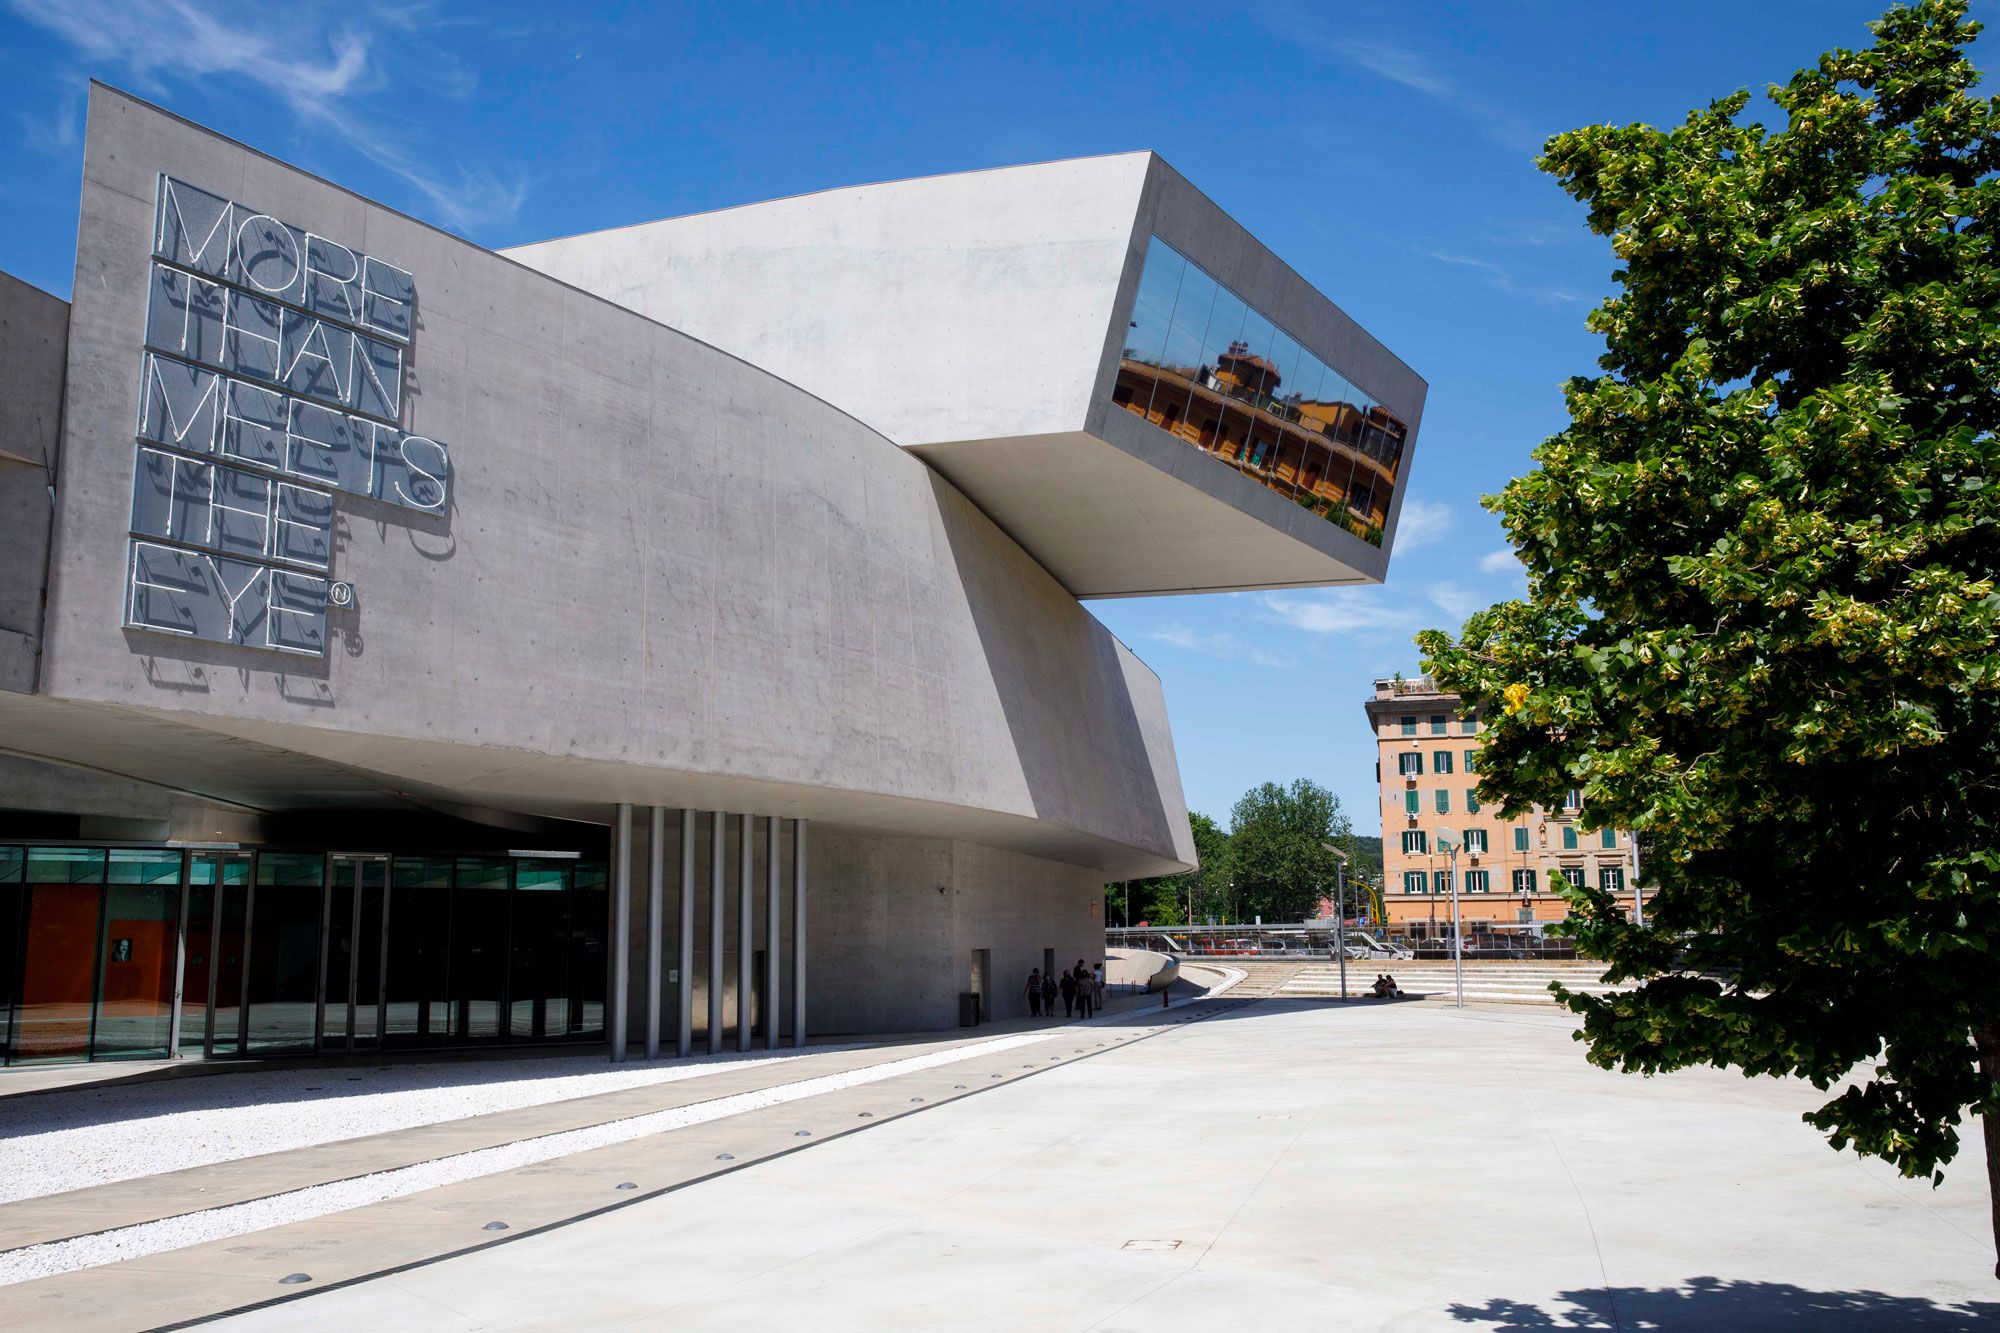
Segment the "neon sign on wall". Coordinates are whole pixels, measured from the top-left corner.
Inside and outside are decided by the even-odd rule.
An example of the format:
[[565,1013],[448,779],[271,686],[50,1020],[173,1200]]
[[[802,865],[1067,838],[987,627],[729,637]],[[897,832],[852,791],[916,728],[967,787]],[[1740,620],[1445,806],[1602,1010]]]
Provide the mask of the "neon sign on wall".
[[402,430],[404,361],[413,345],[415,285],[409,272],[241,204],[163,175],[158,178],[128,557],[126,623],[130,627],[288,653],[324,655],[328,605],[347,605],[352,590],[331,580],[336,493],[432,514],[445,510],[452,467],[443,443]]

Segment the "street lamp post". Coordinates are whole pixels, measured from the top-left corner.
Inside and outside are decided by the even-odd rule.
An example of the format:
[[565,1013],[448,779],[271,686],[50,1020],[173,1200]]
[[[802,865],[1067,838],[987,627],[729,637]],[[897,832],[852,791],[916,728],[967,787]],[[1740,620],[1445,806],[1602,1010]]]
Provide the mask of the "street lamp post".
[[1348,996],[1347,974],[1344,941],[1345,906],[1344,891],[1344,874],[1349,858],[1346,852],[1330,843],[1322,843],[1337,859],[1336,946],[1339,969],[1341,998],[1345,1000]]
[[1456,1007],[1463,1009],[1462,938],[1457,868],[1458,836],[1453,830],[1441,828],[1437,831],[1436,840],[1447,852],[1449,865]]

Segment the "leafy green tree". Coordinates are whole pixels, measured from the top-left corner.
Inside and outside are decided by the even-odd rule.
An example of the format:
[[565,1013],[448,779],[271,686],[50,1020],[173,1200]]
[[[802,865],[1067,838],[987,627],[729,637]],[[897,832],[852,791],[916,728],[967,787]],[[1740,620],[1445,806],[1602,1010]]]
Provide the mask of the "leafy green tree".
[[1601,375],[1568,383],[1569,426],[1537,450],[1538,468],[1491,500],[1529,572],[1529,596],[1472,616],[1459,635],[1420,634],[1428,670],[1488,714],[1480,793],[1513,813],[1581,787],[1587,824],[1640,830],[1649,900],[1643,929],[1597,891],[1573,894],[1578,944],[1628,987],[1600,999],[1567,992],[1594,1064],[1643,1073],[1702,1064],[1804,1078],[1835,1095],[1805,1117],[1836,1145],[1884,1157],[1907,1175],[1941,1177],[1967,1111],[1982,1116],[1990,1182],[2000,1186],[2000,498],[1994,482],[2000,409],[1999,104],[1975,97],[1964,0],[1931,0],[1880,19],[1872,49],[1832,51],[1769,95],[1786,116],[1780,131],[1742,120],[1747,94],[1726,96],[1673,128],[1593,126],[1555,136],[1541,159],[1618,255],[1617,292],[1589,317],[1605,344]]
[[1352,852],[1350,824],[1335,794],[1303,777],[1284,787],[1267,782],[1246,793],[1233,807],[1230,835],[1230,873],[1233,880],[1232,918],[1243,922],[1260,915],[1266,922],[1295,922],[1313,917],[1319,900],[1334,889],[1337,859],[1325,844],[1331,842]]
[[1205,814],[1190,812],[1190,825],[1199,863],[1198,869],[1185,874],[1134,881],[1113,888],[1108,897],[1118,903],[1118,888],[1129,892],[1130,922],[1144,921],[1156,926],[1187,925],[1187,911],[1191,902],[1197,921],[1213,915],[1221,920],[1227,904],[1229,834]]

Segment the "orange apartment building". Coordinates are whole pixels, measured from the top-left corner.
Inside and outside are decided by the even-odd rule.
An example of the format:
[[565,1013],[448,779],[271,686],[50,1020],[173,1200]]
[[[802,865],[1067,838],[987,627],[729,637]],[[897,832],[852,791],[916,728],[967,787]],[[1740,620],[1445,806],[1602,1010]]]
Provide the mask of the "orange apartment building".
[[1463,839],[1458,858],[1461,915],[1470,930],[1476,923],[1529,923],[1561,920],[1569,906],[1556,889],[1557,879],[1605,887],[1625,899],[1631,912],[1633,857],[1632,835],[1618,830],[1583,831],[1577,794],[1558,812],[1537,807],[1519,819],[1504,820],[1497,805],[1483,804],[1476,797],[1481,721],[1456,695],[1438,690],[1428,677],[1377,679],[1365,707],[1376,737],[1384,871],[1383,900],[1390,927],[1420,934],[1435,934],[1450,922],[1450,859],[1438,843],[1439,830],[1450,830]]

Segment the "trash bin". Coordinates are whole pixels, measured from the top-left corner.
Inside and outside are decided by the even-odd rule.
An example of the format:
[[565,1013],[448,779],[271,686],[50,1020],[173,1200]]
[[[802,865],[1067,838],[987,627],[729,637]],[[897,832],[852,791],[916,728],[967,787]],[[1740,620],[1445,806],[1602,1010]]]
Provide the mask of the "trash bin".
[[977,993],[963,992],[959,994],[959,1022],[961,1027],[977,1027],[981,1020],[981,1012],[980,997]]

